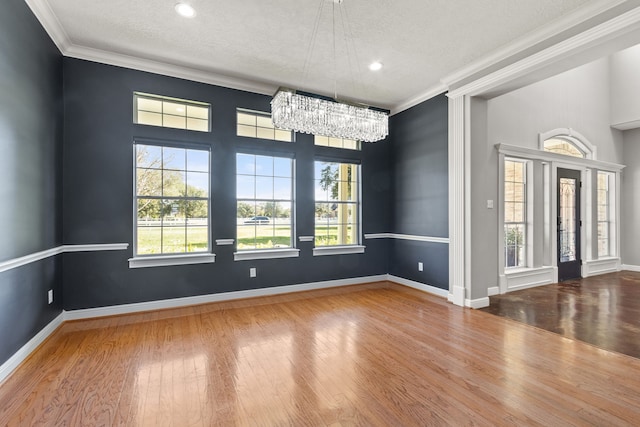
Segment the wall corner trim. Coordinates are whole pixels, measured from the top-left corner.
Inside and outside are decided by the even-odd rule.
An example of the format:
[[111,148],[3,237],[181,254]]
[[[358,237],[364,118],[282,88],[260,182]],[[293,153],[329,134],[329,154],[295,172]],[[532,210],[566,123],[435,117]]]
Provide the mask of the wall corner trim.
[[2,383],[27,357],[51,335],[64,321],[64,311],[63,311],[25,344],[5,362],[0,367],[0,383]]

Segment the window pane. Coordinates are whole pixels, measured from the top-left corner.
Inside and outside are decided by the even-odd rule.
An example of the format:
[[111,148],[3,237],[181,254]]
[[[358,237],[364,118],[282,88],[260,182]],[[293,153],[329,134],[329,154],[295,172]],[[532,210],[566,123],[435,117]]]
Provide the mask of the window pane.
[[186,150],[177,148],[168,147],[163,147],[163,169],[186,170]]
[[162,253],[161,247],[162,235],[162,227],[158,227],[146,226],[143,224],[138,223],[137,232],[137,253],[143,255]]
[[239,124],[237,126],[237,134],[238,136],[249,137],[256,137],[256,129],[255,127]]
[[163,228],[162,245],[162,253],[181,253],[186,252],[186,229],[184,225],[184,220],[180,221],[178,220],[165,221]]
[[136,166],[146,168],[153,168],[162,169],[162,151],[161,147],[142,145],[136,145]]
[[268,117],[261,116],[257,116],[256,119],[256,123],[258,127],[266,128],[269,129],[273,129],[274,127],[270,116]]
[[209,187],[208,174],[201,172],[187,172],[187,197],[207,197]]
[[163,173],[163,196],[174,197],[180,196],[185,197],[186,195],[186,180],[185,173],[171,170],[165,170]]
[[242,199],[255,199],[255,177],[251,176],[241,175],[237,175],[237,189],[236,187],[237,194],[237,198]]
[[187,170],[191,171],[208,172],[209,168],[209,152],[200,150],[186,150],[187,160]]
[[189,105],[187,107],[187,116],[192,118],[199,119],[203,119],[208,122],[209,116],[209,109],[205,107],[201,107]]
[[240,125],[248,125],[252,127],[256,127],[256,116],[254,115],[242,113],[237,113],[237,124]]
[[288,130],[275,129],[275,140],[286,142],[291,142],[292,140],[292,132]]
[[186,118],[184,117],[180,117],[167,115],[163,115],[163,125],[164,127],[181,129],[186,129]]
[[163,101],[163,112],[165,115],[170,115],[186,117],[186,108],[185,104],[171,102],[169,101]]
[[187,123],[186,128],[190,130],[203,131],[209,131],[208,124],[208,120],[199,119],[193,118],[187,118]]
[[282,158],[274,157],[274,176],[279,177],[288,177],[288,178],[292,177],[292,160],[287,158]]
[[292,182],[290,178],[274,178],[274,199],[279,200],[291,200],[292,198],[291,189],[292,191]]
[[272,157],[264,156],[255,156],[256,164],[256,175],[269,176],[273,176],[274,174],[273,166],[274,162]]
[[162,196],[162,170],[137,168],[136,172],[137,176],[136,187],[136,193],[140,196]]
[[162,126],[162,114],[143,111],[139,111],[137,115],[137,123],[140,124],[158,126]]
[[275,139],[274,129],[267,129],[259,127],[257,128],[256,129],[256,137],[258,138],[267,139],[271,139],[271,140]]
[[270,177],[256,176],[256,199],[273,199],[274,197],[273,187],[274,183],[274,178]]
[[137,99],[137,105],[138,111],[154,112],[158,113],[162,113],[162,101],[159,100],[139,97]]

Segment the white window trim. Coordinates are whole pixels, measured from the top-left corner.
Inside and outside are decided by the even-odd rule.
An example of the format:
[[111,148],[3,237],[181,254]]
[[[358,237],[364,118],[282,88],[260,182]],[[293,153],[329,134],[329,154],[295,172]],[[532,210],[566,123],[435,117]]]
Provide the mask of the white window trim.
[[146,256],[134,257],[129,259],[129,268],[142,268],[151,267],[170,266],[195,264],[214,263],[216,255],[209,253],[204,253],[196,254],[191,253],[187,254],[166,255],[150,256]]
[[360,245],[340,245],[338,246],[327,246],[315,247],[313,250],[313,256],[341,255],[348,254],[357,254],[364,253],[366,246]]
[[234,261],[240,261],[262,259],[266,259],[289,258],[299,257],[300,250],[295,248],[287,248],[285,249],[271,249],[253,250],[249,250],[234,252]]

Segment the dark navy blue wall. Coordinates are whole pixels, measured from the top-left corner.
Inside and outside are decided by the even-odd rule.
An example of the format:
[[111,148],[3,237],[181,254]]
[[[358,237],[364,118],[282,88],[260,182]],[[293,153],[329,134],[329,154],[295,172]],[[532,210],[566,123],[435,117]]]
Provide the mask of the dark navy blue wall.
[[[55,247],[61,245],[61,205],[62,101],[62,56],[23,0],[5,0],[0,15],[0,199],[3,203],[0,213],[0,262],[9,260]],[[0,365],[62,311],[62,295],[60,276],[61,259],[59,255],[0,273]],[[54,290],[55,303],[47,305],[47,292],[50,288]]]
[[[132,256],[133,222],[133,142],[136,137],[184,141],[210,146],[212,150],[212,239],[235,238],[235,155],[238,150],[292,153],[296,159],[297,235],[313,235],[314,202],[313,181],[314,155],[339,156],[361,160],[363,179],[363,233],[376,233],[388,230],[390,225],[390,198],[389,143],[364,144],[361,152],[313,146],[312,136],[299,134],[295,143],[287,143],[236,137],[236,107],[269,112],[271,97],[85,61],[64,58],[65,115],[64,178],[64,244],[118,243],[127,242],[131,245],[128,251],[72,253],[64,254],[64,300],[66,309],[77,309],[250,289],[383,274],[388,272],[388,243],[383,240],[368,240],[365,254],[312,257],[313,242],[298,242],[300,258],[233,262],[233,246],[214,246],[216,262],[211,264],[129,269],[127,259]],[[134,91],[207,102],[212,105],[212,133],[205,133],[132,124]],[[258,278],[249,278],[249,267],[257,267]]]
[[[392,185],[391,232],[401,234],[431,237],[448,237],[448,101],[446,95],[442,94],[391,117],[390,128],[391,168],[393,172]],[[444,243],[434,243],[394,239],[390,245],[389,274],[401,277],[448,290],[448,245]],[[424,272],[418,272],[418,262],[424,262]]]

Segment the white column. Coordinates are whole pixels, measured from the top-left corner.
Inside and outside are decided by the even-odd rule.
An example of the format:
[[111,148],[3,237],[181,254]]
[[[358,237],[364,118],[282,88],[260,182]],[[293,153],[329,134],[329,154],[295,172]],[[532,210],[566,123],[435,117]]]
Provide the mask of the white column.
[[465,286],[465,272],[466,268],[465,245],[465,132],[465,96],[449,97],[448,150],[448,164],[449,220],[449,300],[456,305],[464,306],[466,297]]

